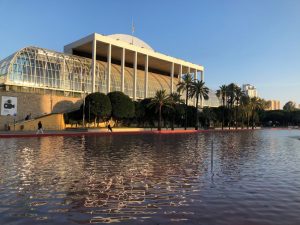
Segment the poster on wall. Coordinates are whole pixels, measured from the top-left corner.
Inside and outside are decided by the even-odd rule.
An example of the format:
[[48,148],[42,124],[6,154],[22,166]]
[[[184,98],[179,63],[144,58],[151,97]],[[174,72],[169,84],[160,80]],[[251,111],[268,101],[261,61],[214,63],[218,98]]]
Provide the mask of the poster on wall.
[[6,116],[8,115],[15,116],[17,115],[17,97],[2,96],[1,107],[1,115]]

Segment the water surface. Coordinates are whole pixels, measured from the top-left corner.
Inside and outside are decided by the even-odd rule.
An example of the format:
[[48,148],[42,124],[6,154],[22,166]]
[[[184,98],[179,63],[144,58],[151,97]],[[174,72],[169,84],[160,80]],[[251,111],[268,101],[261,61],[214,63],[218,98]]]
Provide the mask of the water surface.
[[[104,137],[56,137],[5,139],[0,139],[0,224],[78,224],[101,223],[132,224],[197,224],[214,225],[219,224],[238,225],[242,224],[257,225],[273,224],[300,225],[300,131],[292,130],[262,130],[260,131],[216,132],[193,134],[159,135],[155,134],[110,136]],[[210,157],[213,147],[213,159]]]

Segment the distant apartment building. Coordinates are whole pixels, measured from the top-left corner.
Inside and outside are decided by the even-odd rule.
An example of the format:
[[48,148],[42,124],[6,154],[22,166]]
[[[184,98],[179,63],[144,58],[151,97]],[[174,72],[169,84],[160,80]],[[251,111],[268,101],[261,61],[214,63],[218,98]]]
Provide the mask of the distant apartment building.
[[280,106],[280,101],[278,100],[270,100],[270,104],[271,103],[269,108],[266,110],[280,110],[281,109]]
[[255,87],[255,86],[248,84],[243,84],[242,89],[246,95],[250,97],[250,98],[257,97],[258,97],[258,93],[256,88]]

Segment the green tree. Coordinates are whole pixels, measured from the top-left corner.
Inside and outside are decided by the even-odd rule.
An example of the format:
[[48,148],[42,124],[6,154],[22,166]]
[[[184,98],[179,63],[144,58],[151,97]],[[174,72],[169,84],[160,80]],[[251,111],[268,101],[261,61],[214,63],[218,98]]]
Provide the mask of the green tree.
[[292,114],[291,117],[291,122],[294,126],[295,125],[299,126],[300,122],[300,110],[298,109],[290,113]]
[[145,116],[146,112],[145,109],[141,103],[141,101],[136,101],[134,102],[135,106],[135,118],[137,122],[138,127],[145,127]]
[[191,86],[193,82],[193,77],[191,73],[187,73],[182,77],[182,81],[177,84],[177,91],[180,93],[185,91],[186,96],[185,101],[185,127],[184,125],[185,131],[187,128],[188,117],[187,113],[188,115],[187,109],[188,111],[188,105],[189,93]]
[[289,101],[283,106],[283,110],[288,111],[286,112],[291,112],[296,110],[296,104],[294,102],[290,101]]
[[85,115],[88,115],[89,120],[94,119],[95,124],[96,124],[97,120],[102,119],[102,121],[104,121],[108,118],[110,117],[112,108],[110,100],[108,96],[102,93],[97,92],[93,93],[92,93],[86,96],[85,101]]
[[64,119],[66,124],[75,124],[75,123],[77,124],[82,122],[82,105],[81,108],[70,112],[64,113]]
[[235,127],[237,130],[238,126],[238,122],[240,101],[244,94],[244,93],[239,86],[235,86],[235,91],[234,89],[235,95],[235,99],[236,105],[235,110],[236,108],[235,113]]
[[175,119],[177,126],[181,125],[179,126],[183,127],[185,122],[184,119],[185,114],[186,110],[185,104],[176,104],[175,107]]
[[166,90],[158,90],[155,95],[151,100],[149,107],[155,107],[158,112],[159,117],[158,120],[158,131],[161,131],[161,127],[162,113],[162,107],[165,106],[170,106],[170,101],[169,97],[166,93]]
[[214,110],[212,109],[214,108],[208,107],[204,107],[200,115],[201,117],[202,122],[206,128],[209,128],[211,124],[211,122],[215,122],[216,120],[216,115]]
[[189,119],[188,120],[187,126],[190,127],[191,127],[195,126],[196,122],[196,117],[195,113],[196,107],[192,105],[188,105],[187,110],[187,115]]
[[247,125],[247,129],[249,129],[250,123],[251,110],[250,103],[250,99],[247,95],[243,95],[240,100],[240,109],[241,113],[242,127],[243,127],[244,122],[244,118],[246,118]]
[[207,100],[209,99],[208,92],[209,94],[209,89],[205,86],[205,82],[197,80],[196,80],[193,82],[192,83],[189,97],[191,98],[196,97],[196,104],[195,117],[196,119],[195,130],[198,130],[199,124],[199,112],[198,114],[199,108],[198,110],[199,104],[199,98],[202,100],[203,97],[206,101]]
[[217,97],[222,100],[222,107],[223,105],[222,110],[222,129],[223,131],[225,116],[225,110],[226,104],[225,106],[227,91],[227,86],[225,85],[221,85],[223,86],[220,86],[216,93]]
[[149,103],[150,104],[152,99],[150,98],[148,98],[141,100],[139,103],[140,110],[142,111],[141,113],[141,117],[143,112],[143,116],[144,115],[142,119],[143,123],[147,122],[150,126],[151,127],[155,126],[154,125],[154,121],[156,117],[157,112],[156,114],[154,107],[149,107]]
[[172,116],[171,129],[174,130],[174,125],[176,110],[176,105],[181,103],[184,101],[181,99],[181,95],[178,93],[174,92],[169,95],[169,97],[170,103],[172,107]]
[[111,115],[115,121],[116,122],[116,126],[118,125],[118,121],[123,120],[121,119],[126,119],[134,117],[135,112],[135,108],[134,103],[127,95],[122,92],[118,91],[114,91],[116,92],[112,92],[108,93],[108,96],[110,100],[112,108],[112,111]]
[[264,114],[263,122],[268,125],[275,126],[282,126],[286,125],[287,119],[287,112],[282,110],[272,110],[268,111],[265,111],[265,116]]
[[250,104],[251,112],[252,128],[253,130],[255,125],[255,119],[254,121],[255,115],[256,117],[259,110],[263,110],[269,107],[269,103],[263,99],[257,98],[258,97],[254,97],[250,99],[250,103],[248,104]]
[[232,121],[233,108],[235,101],[235,94],[236,84],[232,83],[227,86],[227,90],[226,93],[227,91],[226,97],[227,95],[227,104],[229,111],[229,129],[230,129]]

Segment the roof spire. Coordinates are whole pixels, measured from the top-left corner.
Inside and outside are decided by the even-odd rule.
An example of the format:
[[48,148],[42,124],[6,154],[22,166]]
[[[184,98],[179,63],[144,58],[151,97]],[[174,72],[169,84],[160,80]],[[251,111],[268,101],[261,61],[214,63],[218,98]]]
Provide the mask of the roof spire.
[[135,30],[133,18],[132,19],[132,43],[131,43],[133,46],[133,37]]

